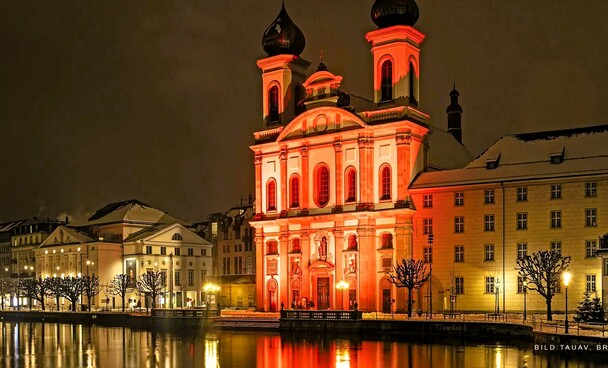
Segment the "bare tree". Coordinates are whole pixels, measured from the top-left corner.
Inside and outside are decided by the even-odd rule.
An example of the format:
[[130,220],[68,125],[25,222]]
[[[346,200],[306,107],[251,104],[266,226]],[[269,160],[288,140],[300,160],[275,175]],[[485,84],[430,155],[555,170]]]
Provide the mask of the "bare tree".
[[158,271],[148,271],[148,272],[141,274],[138,279],[136,284],[137,288],[142,294],[146,295],[150,295],[152,302],[152,308],[156,308],[156,298],[162,291],[165,287],[166,282],[165,277],[165,273]]
[[82,295],[84,290],[84,284],[81,277],[66,277],[61,280],[61,295],[68,300],[71,304],[71,310],[76,312],[76,304],[78,300]]
[[419,289],[429,278],[424,261],[423,260],[403,259],[401,264],[397,263],[393,266],[393,272],[385,272],[389,278],[389,282],[393,284],[398,288],[408,288],[408,317],[412,317],[412,295],[413,289]]
[[91,311],[91,299],[97,295],[101,292],[99,281],[99,276],[91,276],[87,275],[82,277],[82,281],[83,293],[87,296],[87,300],[88,310]]
[[134,280],[130,276],[126,274],[119,274],[114,277],[110,282],[108,288],[109,294],[121,297],[122,301],[122,311],[125,312],[125,299],[128,294],[133,292],[134,288],[133,287]]
[[23,279],[19,280],[19,289],[22,295],[30,299],[29,307],[32,308],[31,299],[36,300],[40,302],[42,310],[45,310],[45,299],[47,295],[48,291],[48,285],[46,279],[38,278],[39,279],[33,278],[35,279]]
[[552,321],[552,312],[551,307],[552,299],[558,289],[561,275],[569,267],[571,256],[562,256],[560,252],[556,251],[540,251],[537,253],[533,253],[517,260],[519,268],[519,275],[527,281],[529,290],[535,290],[545,299],[547,311],[547,319]]
[[46,277],[47,291],[47,295],[54,298],[56,302],[56,310],[59,311],[60,307],[59,301],[62,296],[62,279],[58,277]]
[[7,281],[3,279],[0,279],[0,289],[1,307],[3,311],[5,308],[5,295],[9,292],[10,288],[10,283]]

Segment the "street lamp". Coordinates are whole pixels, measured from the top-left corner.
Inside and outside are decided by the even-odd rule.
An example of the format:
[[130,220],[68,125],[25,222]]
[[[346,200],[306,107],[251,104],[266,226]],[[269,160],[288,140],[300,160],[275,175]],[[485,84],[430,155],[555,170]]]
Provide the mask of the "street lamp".
[[341,292],[341,300],[340,309],[343,309],[344,302],[343,304],[344,298],[344,291],[348,289],[349,287],[349,283],[343,280],[341,280],[336,284],[336,288]]
[[563,273],[562,278],[563,276],[563,282],[565,286],[565,334],[569,334],[568,326],[569,328],[568,321],[568,286],[570,282],[572,277],[571,273],[567,271],[567,272]]
[[499,301],[500,287],[500,279],[497,278],[495,284],[495,313],[497,318],[500,313],[500,305]]
[[428,235],[429,253],[428,251],[429,271],[429,309],[430,319],[434,318],[433,317],[432,298],[433,297],[432,288],[432,246],[434,238],[433,234],[431,231]]
[[527,282],[524,278],[523,285],[523,289],[524,303],[523,320],[525,321],[527,318],[527,307],[526,303],[527,291]]

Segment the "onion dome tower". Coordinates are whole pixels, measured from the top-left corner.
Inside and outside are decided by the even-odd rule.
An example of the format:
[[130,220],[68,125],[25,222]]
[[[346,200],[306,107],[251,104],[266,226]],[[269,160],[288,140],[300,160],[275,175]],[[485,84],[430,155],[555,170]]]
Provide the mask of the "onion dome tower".
[[281,10],[276,18],[265,31],[262,40],[262,46],[269,57],[283,54],[287,54],[299,56],[305,48],[305,38],[303,33],[291,19],[286,10],[283,1]]
[[280,12],[276,18],[265,31],[262,38],[262,46],[268,57],[258,60],[257,65],[262,71],[262,82],[263,94],[262,98],[263,124],[263,128],[274,128],[278,125],[288,124],[300,111],[298,103],[305,97],[305,93],[302,89],[302,84],[306,78],[306,73],[310,63],[300,57],[305,47],[305,36],[288,15],[283,1]]
[[454,83],[454,88],[450,93],[451,103],[446,109],[448,124],[448,133],[452,134],[457,141],[462,144],[462,129],[461,122],[463,110],[458,101],[459,93],[456,89]]
[[384,28],[397,25],[414,26],[419,17],[419,9],[415,0],[376,0],[371,9],[371,17],[374,23],[380,28]]

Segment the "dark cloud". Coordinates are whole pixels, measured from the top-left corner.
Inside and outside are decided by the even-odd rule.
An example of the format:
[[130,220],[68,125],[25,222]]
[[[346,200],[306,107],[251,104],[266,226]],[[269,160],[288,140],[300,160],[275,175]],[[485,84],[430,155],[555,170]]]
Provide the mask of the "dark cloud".
[[[280,1],[223,1],[135,2],[113,1],[7,1],[0,4],[3,55],[0,63],[0,169],[0,220],[5,220],[41,214],[53,217],[70,212],[78,216],[111,202],[135,197],[187,219],[199,219],[209,212],[225,209],[253,190],[253,169],[251,152],[252,132],[261,126],[260,73],[254,62],[264,56],[260,45],[262,33],[279,11]],[[422,108],[431,114],[433,123],[444,128],[449,89],[455,79],[462,96],[465,143],[475,155],[501,135],[509,133],[578,126],[605,122],[608,105],[600,103],[607,95],[608,26],[605,20],[608,4],[602,1],[584,0],[579,2],[470,0],[454,1],[418,0],[422,16],[416,26],[427,35],[422,52]],[[344,76],[343,86],[356,95],[371,96],[371,56],[364,35],[374,28],[369,16],[372,0],[288,1],[286,7],[307,38],[307,46],[303,56],[316,66],[320,48],[331,71]]]

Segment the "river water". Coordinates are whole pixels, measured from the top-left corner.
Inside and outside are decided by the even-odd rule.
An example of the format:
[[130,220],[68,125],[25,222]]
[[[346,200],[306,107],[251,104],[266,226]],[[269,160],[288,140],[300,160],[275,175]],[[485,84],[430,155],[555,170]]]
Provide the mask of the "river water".
[[1,322],[0,347],[2,351],[0,367],[29,367],[33,368],[92,367],[110,368],[129,367],[179,367],[238,368],[245,367],[296,368],[314,367],[359,368],[392,367],[427,368],[555,367],[604,367],[603,363],[587,361],[585,355],[565,357],[536,354],[532,346],[510,347],[497,344],[462,343],[448,344],[368,340],[363,337],[338,337],[284,334],[269,332],[247,332],[201,331],[185,334],[143,331],[135,331],[128,328],[115,328],[47,323],[17,323]]

